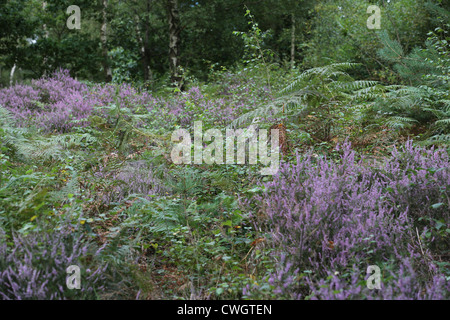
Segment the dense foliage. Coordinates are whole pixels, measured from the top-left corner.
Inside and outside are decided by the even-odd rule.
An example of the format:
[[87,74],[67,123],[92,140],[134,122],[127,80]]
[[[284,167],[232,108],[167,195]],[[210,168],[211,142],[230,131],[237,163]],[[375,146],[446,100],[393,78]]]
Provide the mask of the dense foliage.
[[[70,1],[0,0],[0,299],[437,299],[450,299],[450,67],[448,2],[415,0],[375,1],[382,13],[382,30],[369,30],[366,25],[368,0],[314,1],[174,1],[78,1],[82,14],[82,29],[65,28]],[[278,129],[281,158],[278,172],[272,176],[261,175],[261,150],[257,164],[211,164],[203,163],[176,164],[173,158],[174,132],[184,128],[192,137],[200,120],[203,132],[215,132],[213,142],[204,136],[199,147],[210,148],[220,141],[217,136],[252,125],[261,140],[263,129]],[[81,267],[81,290],[70,290],[66,284],[68,266]],[[381,289],[369,289],[369,266],[381,269]]]

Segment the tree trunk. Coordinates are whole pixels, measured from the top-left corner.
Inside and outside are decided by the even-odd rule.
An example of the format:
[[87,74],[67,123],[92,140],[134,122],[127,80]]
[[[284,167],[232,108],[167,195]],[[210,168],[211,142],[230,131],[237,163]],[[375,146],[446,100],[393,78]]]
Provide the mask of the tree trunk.
[[101,36],[102,54],[103,56],[103,67],[105,75],[105,81],[107,82],[111,82],[112,80],[112,71],[108,61],[109,61],[108,55],[107,38],[107,14],[108,0],[103,0],[102,3],[103,4],[102,11],[102,15]]
[[295,66],[295,28],[295,22],[296,22],[294,14],[292,12],[291,17],[292,26],[291,33],[291,68],[294,68]]
[[145,32],[143,46],[144,69],[145,81],[149,81],[153,84],[153,75],[150,66],[150,58],[151,56],[149,43],[150,25],[149,17],[151,8],[151,4],[152,0],[147,0],[147,12],[145,20]]
[[16,68],[16,64],[15,62],[11,70],[10,75],[10,86],[13,86],[13,81]]
[[143,65],[144,77],[145,82],[150,82],[151,89],[153,86],[153,74],[150,67],[150,54],[151,56],[149,45],[149,35],[150,31],[149,24],[149,20],[148,16],[150,11],[150,4],[151,0],[148,0],[147,5],[147,16],[145,20],[145,26],[146,24],[144,39],[143,39],[141,31],[139,25],[140,25],[139,21],[139,17],[136,11],[134,16],[135,22],[135,30],[137,38],[140,48],[140,52],[141,60]]
[[179,73],[179,57],[180,35],[181,28],[180,25],[180,20],[178,8],[178,0],[167,0],[168,15],[169,27],[169,63],[171,75],[171,82],[180,88],[182,79]]
[[137,14],[136,13],[134,17],[135,19],[135,30],[138,42],[140,46],[140,53],[143,64],[144,74],[144,80],[146,81],[148,80],[148,76],[147,65],[148,65],[146,57],[146,51],[144,41],[142,37],[141,32],[139,28],[139,18]]
[[151,55],[150,50],[150,43],[149,39],[150,35],[150,7],[152,0],[147,0],[147,15],[145,18],[145,30],[144,47],[144,51],[145,67],[147,75],[146,81],[149,80],[153,87],[153,75],[152,70],[150,67],[150,59]]
[[[43,58],[43,68],[44,66],[43,76],[46,76],[47,74],[47,70],[48,60],[47,56],[44,55]],[[43,24],[44,36],[45,39],[48,39],[49,35],[49,33],[46,24]],[[45,11],[47,6],[47,2],[45,1],[44,0],[42,5],[43,11]]]

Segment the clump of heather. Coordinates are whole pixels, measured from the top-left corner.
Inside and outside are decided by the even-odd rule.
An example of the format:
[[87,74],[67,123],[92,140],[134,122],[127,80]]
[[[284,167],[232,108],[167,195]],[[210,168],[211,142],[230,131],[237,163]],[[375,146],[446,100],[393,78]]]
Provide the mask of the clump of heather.
[[124,84],[119,85],[107,84],[98,84],[89,89],[88,97],[91,104],[96,107],[101,107],[113,104],[118,103],[121,108],[127,108],[134,111],[137,110],[143,110],[152,111],[159,101],[148,92],[144,91],[140,91],[129,84]]
[[67,94],[75,92],[85,92],[88,88],[86,85],[76,80],[70,76],[69,70],[64,69],[60,69],[55,71],[51,76],[32,81],[32,87],[39,91],[40,102],[44,104],[53,104],[64,100]]
[[[5,232],[0,228],[0,298],[8,300],[39,299],[92,299],[105,290],[106,281],[105,274],[108,265],[103,266],[94,264],[103,248],[93,251],[91,245],[84,241],[83,235],[69,226],[65,226],[62,230],[49,233],[34,232],[27,235],[15,235],[11,242],[7,244]],[[81,275],[81,289],[68,289],[66,282],[68,275],[66,270],[71,265],[76,265],[80,267]]]
[[[278,254],[287,257],[279,263],[279,270],[269,278],[273,289],[288,297],[330,299],[364,298],[371,299],[402,299],[439,298],[448,295],[448,282],[435,262],[439,258],[437,248],[442,248],[442,244],[448,244],[448,234],[440,237],[428,235],[439,221],[444,229],[450,229],[449,209],[450,203],[450,164],[447,153],[443,150],[415,148],[410,140],[403,148],[394,150],[391,157],[384,164],[366,163],[364,159],[357,161],[349,143],[337,147],[341,154],[340,161],[336,162],[323,158],[315,158],[311,155],[298,156],[295,164],[283,164],[278,175],[266,185],[264,194],[255,198],[258,207],[267,217],[269,231]],[[385,271],[382,290],[367,290],[366,285],[366,268],[371,265],[378,265],[382,270],[388,268],[391,276]],[[245,295],[251,295],[252,288],[246,288]]]
[[30,86],[24,85],[17,85],[0,90],[0,103],[14,114],[20,126],[27,126],[32,124],[37,126],[46,132],[67,132],[73,127],[79,125],[83,126],[87,125],[87,121],[82,122],[89,116],[92,111],[92,106],[86,98],[88,90],[87,86],[70,77],[68,70],[59,70],[50,77],[45,77],[38,80],[33,80]]
[[[306,279],[310,287],[311,292],[309,298],[313,300],[357,300],[361,299],[376,300],[443,300],[448,298],[448,294],[450,287],[450,283],[443,274],[438,274],[429,275],[425,281],[422,276],[417,272],[408,258],[406,258],[393,269],[388,270],[383,273],[379,289],[369,289],[366,285],[369,275],[363,270],[354,265],[352,271],[344,277],[339,274],[330,274],[327,279],[321,279],[314,282],[310,279]],[[389,281],[383,281],[383,277],[389,278]]]
[[134,194],[142,196],[149,199],[152,195],[165,195],[170,191],[155,174],[155,169],[144,161],[132,161],[127,163],[121,168],[117,170],[110,170],[106,167],[100,167],[94,174],[94,178],[99,179],[98,195],[102,202],[107,204],[120,202],[129,196]]
[[173,99],[167,101],[166,106],[168,110],[168,113],[176,123],[185,126],[192,125],[194,121],[201,120],[212,125],[225,125],[230,123],[240,115],[246,108],[244,101],[233,100],[233,97],[208,97],[208,95],[202,93],[199,87],[192,87],[191,89],[177,96]]
[[109,85],[97,85],[90,87],[72,78],[67,70],[59,70],[51,76],[32,81],[31,85],[17,85],[0,90],[0,104],[12,112],[21,126],[35,125],[45,132],[65,133],[70,131],[75,127],[85,127],[89,125],[89,117],[97,112],[103,116],[107,114],[107,110],[96,109],[117,103],[123,108],[129,108],[134,111],[139,110],[151,111],[156,104],[156,100],[148,92],[140,92],[129,85],[125,84],[119,86]]
[[63,133],[71,131],[74,127],[84,127],[89,126],[89,116],[98,115],[109,118],[111,106],[115,105],[120,108],[125,108],[136,114],[152,114],[157,112],[163,127],[178,125],[187,126],[192,125],[195,120],[201,120],[212,125],[223,125],[228,124],[235,119],[250,106],[255,103],[238,94],[210,97],[206,94],[202,93],[199,87],[194,87],[185,92],[175,94],[169,98],[158,98],[146,91],[139,90],[128,84],[115,85],[109,84],[100,84],[88,86],[72,78],[67,70],[59,70],[51,76],[32,81],[31,85],[17,85],[0,90],[0,104],[12,112],[20,125],[27,126],[31,124],[36,126],[45,132]]

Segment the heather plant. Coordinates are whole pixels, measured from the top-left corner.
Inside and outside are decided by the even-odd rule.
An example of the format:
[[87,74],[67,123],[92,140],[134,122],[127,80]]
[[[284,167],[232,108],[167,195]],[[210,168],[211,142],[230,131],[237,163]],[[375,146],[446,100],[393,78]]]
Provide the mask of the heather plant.
[[[257,207],[267,218],[266,226],[278,254],[286,257],[278,266],[278,271],[268,278],[273,284],[273,289],[284,288],[285,296],[297,298],[326,296],[337,290],[343,289],[342,280],[353,290],[346,295],[335,295],[335,298],[378,298],[376,291],[362,291],[358,286],[365,287],[364,274],[353,270],[364,270],[370,265],[390,265],[393,276],[391,281],[385,278],[384,288],[392,294],[384,293],[386,298],[411,297],[436,297],[445,295],[445,291],[437,292],[438,288],[444,289],[448,282],[442,284],[443,270],[437,267],[438,256],[434,244],[448,244],[450,192],[450,165],[447,153],[442,150],[428,150],[413,146],[411,140],[402,149],[393,151],[391,158],[382,164],[366,162],[363,158],[357,161],[349,143],[336,147],[341,154],[337,162],[325,158],[297,155],[297,161],[293,164],[285,163],[276,177],[264,186],[265,193],[255,196]],[[403,272],[409,273],[415,289],[398,285],[401,281]],[[430,228],[436,229],[436,222],[448,230],[439,237],[429,235]],[[325,293],[315,288],[324,288],[326,283],[330,289]],[[428,285],[431,291],[422,292]],[[420,220],[429,216],[431,220]],[[407,263],[403,263],[403,259],[410,259]],[[248,287],[246,293],[252,292]]]
[[0,101],[4,107],[13,113],[21,126],[26,126],[33,124],[47,132],[67,132],[75,125],[71,120],[80,120],[85,118],[91,111],[92,107],[84,97],[87,91],[87,86],[71,78],[67,70],[59,70],[50,77],[37,80],[33,80],[30,86],[18,85],[0,90]]
[[[172,130],[176,125],[189,126],[196,120],[201,120],[212,125],[225,125],[230,123],[240,115],[249,103],[254,104],[242,93],[227,95],[209,96],[198,87],[192,87],[186,92],[178,94],[171,98],[165,97],[157,97],[148,92],[137,89],[128,84],[98,84],[89,86],[71,78],[67,70],[59,70],[51,76],[32,81],[31,85],[17,85],[0,90],[0,103],[13,114],[19,125],[23,127],[33,125],[47,133],[65,133],[70,132],[79,127],[87,127],[99,117],[104,119],[103,123],[110,127],[115,128],[117,124],[118,114],[110,111],[115,109],[128,111],[126,120],[133,120],[133,124],[138,128],[145,127],[160,127]],[[241,82],[228,89],[237,90],[242,84]],[[155,123],[156,113],[159,118]]]
[[156,173],[156,169],[141,159],[140,161],[131,161],[127,163],[120,168],[116,169],[112,169],[107,167],[101,166],[93,173],[94,183],[96,186],[96,192],[103,203],[107,204],[119,202],[132,195],[139,195],[147,199],[155,195],[163,195],[168,194],[169,190],[159,178]]
[[[27,235],[15,234],[9,242],[4,231],[0,228],[0,298],[8,300],[41,299],[90,299],[97,298],[106,288],[106,273],[107,265],[103,265],[98,259],[103,248],[95,250],[93,246],[87,242],[80,228],[73,229],[72,225],[65,225],[60,230],[41,232],[34,232]],[[71,265],[76,265],[80,267],[81,275],[81,290],[70,290],[66,285],[66,279],[68,275],[66,269]]]
[[381,288],[377,290],[368,289],[365,281],[368,277],[364,271],[355,266],[351,274],[347,274],[345,278],[339,275],[332,274],[326,279],[322,279],[314,283],[309,281],[311,293],[308,298],[314,300],[328,300],[361,299],[365,298],[369,300],[442,300],[448,299],[449,281],[441,274],[437,274],[429,277],[429,279],[425,284],[422,278],[414,269],[410,261],[406,258],[394,269],[384,273],[385,277],[389,278],[389,283],[381,282]]
[[[129,108],[133,110],[144,109],[151,111],[156,102],[148,92],[140,92],[128,85],[94,85],[90,87],[72,78],[67,70],[59,70],[50,77],[32,81],[31,86],[18,85],[0,90],[0,103],[14,114],[19,123],[23,126],[34,124],[45,132],[52,132],[63,133],[71,131],[75,127],[85,127],[89,125],[89,117],[95,113],[95,107],[101,107],[118,101],[123,108]],[[98,114],[104,116],[105,112]]]
[[247,101],[240,99],[235,100],[233,96],[209,97],[207,93],[203,93],[199,87],[192,87],[186,92],[181,94],[172,100],[169,100],[167,105],[168,113],[172,118],[175,123],[186,127],[192,125],[194,121],[200,120],[211,126],[228,125],[242,113],[245,108]]

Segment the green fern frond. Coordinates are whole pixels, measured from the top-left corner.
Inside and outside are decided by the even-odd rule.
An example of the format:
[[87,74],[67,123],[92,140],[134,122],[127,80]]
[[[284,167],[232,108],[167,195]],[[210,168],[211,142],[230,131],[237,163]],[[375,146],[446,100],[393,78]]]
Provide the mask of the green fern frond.
[[338,82],[334,82],[330,84],[331,87],[336,90],[349,91],[353,91],[363,89],[370,89],[377,85],[379,83],[376,81],[363,81],[359,80],[361,81],[348,81],[344,82],[340,81]]
[[380,97],[380,96],[384,95],[387,90],[387,88],[381,85],[377,84],[376,85],[369,87],[367,87],[357,90],[353,93],[352,100],[366,100],[364,101],[370,100],[368,101],[373,100]]
[[281,95],[289,93],[293,91],[297,88],[303,83],[314,78],[325,78],[329,80],[327,81],[332,81],[332,79],[336,79],[341,76],[345,78],[350,79],[348,74],[343,71],[345,71],[354,68],[361,64],[353,63],[336,63],[325,66],[313,68],[307,70],[300,74],[294,81],[279,92]]
[[386,125],[391,128],[398,129],[403,129],[411,127],[413,123],[419,122],[416,120],[411,118],[398,116],[394,116],[392,117],[391,117],[387,120]]
[[59,190],[50,192],[49,194],[52,201],[62,202],[68,199],[68,195],[71,194],[75,195],[79,193],[78,177],[75,171],[72,175],[72,176],[65,186],[64,186]]
[[450,143],[450,134],[441,134],[439,135],[435,135],[429,138],[427,141],[431,143]]
[[74,147],[82,147],[97,143],[97,138],[88,133],[81,134],[73,133],[62,135],[55,135],[48,137],[44,137],[37,135],[33,135],[25,128],[20,128],[16,127],[16,122],[12,114],[5,108],[0,106],[0,122],[3,133],[3,143],[7,145],[19,157],[24,161],[46,160],[53,159],[63,160],[64,156],[64,151]]
[[279,92],[279,97],[270,102],[259,106],[236,119],[231,123],[230,127],[238,127],[244,124],[252,122],[256,118],[279,117],[283,112],[287,115],[306,115],[309,111],[316,110],[322,106],[338,104],[343,101],[350,101],[354,98],[355,90],[366,89],[366,94],[371,90],[376,91],[370,88],[378,84],[374,81],[354,81],[345,71],[360,65],[356,63],[336,63],[325,66],[308,69],[295,78],[292,82]]
[[439,125],[450,126],[450,118],[446,118],[448,119],[442,119],[435,122],[436,125]]

